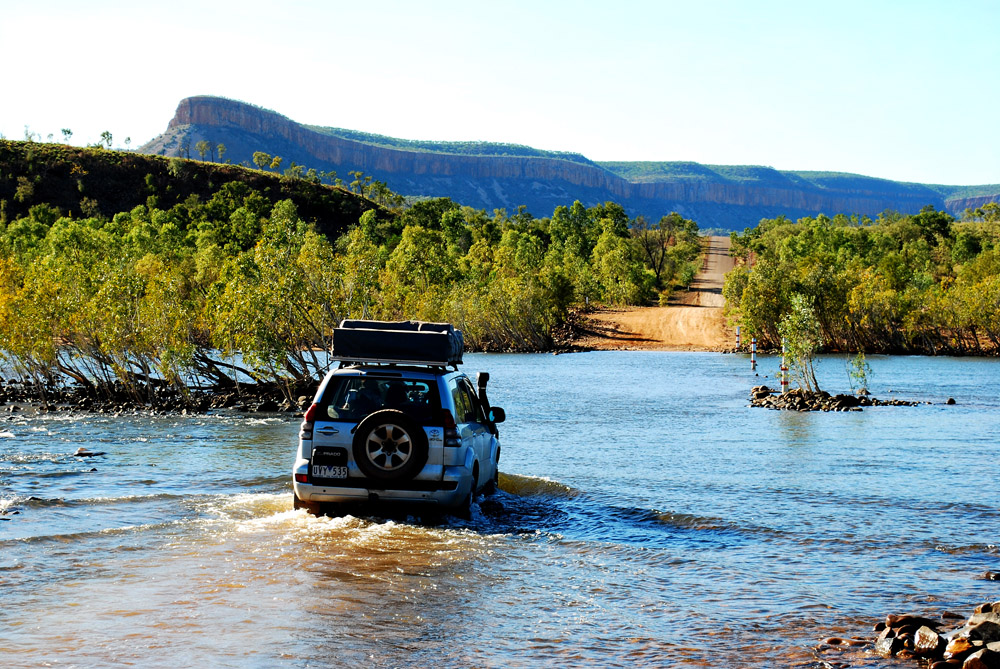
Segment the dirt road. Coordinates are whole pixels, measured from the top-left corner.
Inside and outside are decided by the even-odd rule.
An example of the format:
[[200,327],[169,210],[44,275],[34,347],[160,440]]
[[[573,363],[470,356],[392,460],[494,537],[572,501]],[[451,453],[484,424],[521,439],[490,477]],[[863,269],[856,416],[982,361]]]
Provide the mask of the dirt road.
[[581,345],[604,350],[685,350],[696,351],[728,349],[734,345],[734,337],[726,326],[722,311],[724,304],[722,293],[724,274],[733,267],[733,258],[729,257],[730,241],[729,237],[710,237],[705,240],[706,248],[705,260],[689,291],[680,291],[673,296],[671,305],[666,307],[636,307],[619,310],[608,310],[588,315],[592,335],[576,343]]

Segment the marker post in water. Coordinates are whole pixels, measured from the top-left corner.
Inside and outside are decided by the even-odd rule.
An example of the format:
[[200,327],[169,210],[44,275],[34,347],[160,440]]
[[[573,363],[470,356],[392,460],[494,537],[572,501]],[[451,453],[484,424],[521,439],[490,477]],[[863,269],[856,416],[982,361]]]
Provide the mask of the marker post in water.
[[751,369],[752,371],[756,370],[757,366],[756,357],[756,337],[752,337],[751,342]]
[[738,324],[736,327],[736,349],[738,352],[741,348],[741,328]]
[[787,373],[789,369],[786,360],[786,343],[784,338],[782,338],[782,356],[780,369],[781,371],[781,393],[784,394],[788,391],[789,382]]

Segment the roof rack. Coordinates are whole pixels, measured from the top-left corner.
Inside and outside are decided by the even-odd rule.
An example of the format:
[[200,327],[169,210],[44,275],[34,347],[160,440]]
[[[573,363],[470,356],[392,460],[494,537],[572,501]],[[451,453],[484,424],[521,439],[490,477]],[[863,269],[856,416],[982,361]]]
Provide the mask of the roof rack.
[[442,362],[431,362],[420,360],[386,359],[384,358],[369,358],[347,357],[332,355],[331,359],[340,361],[341,367],[356,366],[384,366],[388,367],[405,366],[410,366],[440,368],[445,368],[448,366],[458,367],[455,364]]
[[401,321],[395,322],[364,320],[344,320],[333,332],[332,358],[344,362],[354,362],[362,364],[397,364],[446,367],[461,364],[464,347],[463,333],[447,323],[432,323],[416,321]]

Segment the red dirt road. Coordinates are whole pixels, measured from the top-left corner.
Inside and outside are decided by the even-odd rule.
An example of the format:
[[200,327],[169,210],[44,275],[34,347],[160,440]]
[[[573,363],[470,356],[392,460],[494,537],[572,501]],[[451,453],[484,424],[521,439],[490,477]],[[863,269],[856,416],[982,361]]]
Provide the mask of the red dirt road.
[[703,265],[688,291],[680,291],[673,296],[671,305],[664,307],[634,307],[617,310],[606,310],[588,315],[590,329],[596,334],[576,342],[577,344],[603,350],[663,350],[716,351],[730,348],[735,344],[734,335],[726,325],[723,313],[724,300],[722,293],[724,274],[734,267],[734,260],[729,256],[730,242],[729,237],[709,237],[704,242],[707,248]]

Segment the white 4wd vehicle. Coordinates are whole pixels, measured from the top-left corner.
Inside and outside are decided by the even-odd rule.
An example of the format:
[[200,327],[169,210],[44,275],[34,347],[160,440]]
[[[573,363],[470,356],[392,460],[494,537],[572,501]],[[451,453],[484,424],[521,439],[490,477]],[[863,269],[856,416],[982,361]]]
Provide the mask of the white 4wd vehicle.
[[318,514],[352,503],[389,503],[406,507],[435,507],[466,515],[479,492],[493,492],[497,483],[500,446],[496,424],[505,420],[503,409],[490,406],[485,392],[489,374],[479,373],[475,387],[466,375],[456,370],[462,354],[462,333],[445,324],[408,322],[346,321],[334,333],[333,358],[342,360],[339,368],[327,373],[305,415],[299,433],[299,446],[293,470],[294,506]]

